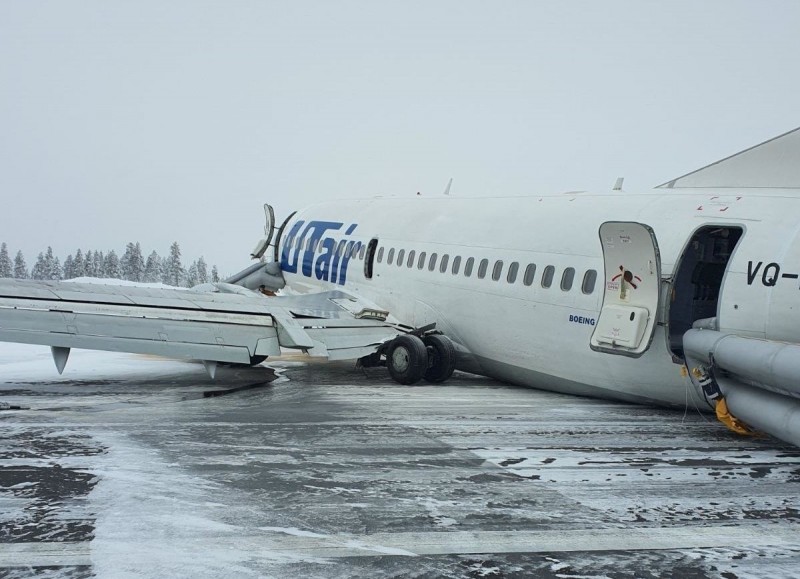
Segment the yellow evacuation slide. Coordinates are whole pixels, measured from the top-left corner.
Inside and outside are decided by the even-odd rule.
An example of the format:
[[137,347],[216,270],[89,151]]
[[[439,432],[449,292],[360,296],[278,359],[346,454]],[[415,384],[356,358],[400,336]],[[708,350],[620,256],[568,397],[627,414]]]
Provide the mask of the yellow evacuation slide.
[[716,415],[719,421],[723,423],[730,430],[739,434],[751,436],[757,434],[743,422],[730,414],[725,399],[721,396],[716,402]]

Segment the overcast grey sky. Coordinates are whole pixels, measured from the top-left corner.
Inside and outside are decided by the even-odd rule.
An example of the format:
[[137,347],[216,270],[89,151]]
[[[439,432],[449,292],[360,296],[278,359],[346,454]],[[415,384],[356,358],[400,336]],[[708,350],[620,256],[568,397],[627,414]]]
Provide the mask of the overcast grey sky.
[[0,0],[0,239],[25,252],[30,266],[37,252],[51,244],[62,257],[76,248],[122,249],[132,239],[164,254],[172,240],[181,241],[185,259],[203,255],[229,274],[247,265],[247,254],[262,231],[262,203],[274,203],[279,216],[317,200],[358,196],[439,194],[453,176],[453,195],[494,195],[610,188],[617,176],[626,176],[625,189],[645,189],[799,125],[800,3],[771,1],[411,2],[149,2]]

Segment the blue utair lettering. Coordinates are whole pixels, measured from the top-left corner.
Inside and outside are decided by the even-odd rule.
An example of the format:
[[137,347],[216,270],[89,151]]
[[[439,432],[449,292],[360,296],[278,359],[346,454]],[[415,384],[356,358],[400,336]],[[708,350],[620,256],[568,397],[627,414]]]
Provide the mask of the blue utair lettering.
[[[361,242],[344,239],[338,240],[325,233],[340,231],[344,224],[340,222],[314,220],[307,223],[302,219],[293,225],[287,236],[281,252],[281,269],[285,272],[298,274],[341,285],[345,284],[349,260],[361,249]],[[351,224],[346,230],[346,235],[350,234],[357,228],[357,224]]]
[[286,238],[286,242],[282,244],[281,259],[281,269],[288,273],[297,273],[297,261],[299,253],[299,244],[295,243],[299,231],[305,222],[301,220],[294,224]]
[[580,324],[595,326],[596,324],[596,319],[587,317],[570,314],[569,317],[569,321],[573,323]]
[[[361,242],[356,242],[351,240],[346,243],[343,256],[341,256],[341,262],[338,271],[339,275],[337,280],[335,280],[338,284],[343,285],[345,284],[346,280],[347,271],[350,259],[357,254],[361,247]],[[344,242],[340,242],[340,244]]]

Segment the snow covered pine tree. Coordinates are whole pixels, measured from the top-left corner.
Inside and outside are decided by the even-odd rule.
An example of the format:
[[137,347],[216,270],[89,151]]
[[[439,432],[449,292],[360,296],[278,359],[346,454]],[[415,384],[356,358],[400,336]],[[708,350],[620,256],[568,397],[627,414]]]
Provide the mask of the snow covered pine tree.
[[0,246],[0,278],[8,278],[12,277],[12,265],[11,261],[9,257],[7,246],[4,241]]

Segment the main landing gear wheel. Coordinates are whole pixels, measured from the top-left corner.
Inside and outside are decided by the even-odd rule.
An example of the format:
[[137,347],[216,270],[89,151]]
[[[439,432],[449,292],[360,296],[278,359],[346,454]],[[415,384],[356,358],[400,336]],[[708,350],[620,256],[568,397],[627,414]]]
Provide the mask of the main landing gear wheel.
[[428,352],[429,366],[424,375],[425,380],[432,383],[440,383],[445,381],[451,377],[455,369],[456,357],[455,347],[450,339],[443,335],[436,334],[432,334],[422,338]]
[[409,385],[417,383],[423,376],[428,369],[428,351],[421,338],[413,335],[405,334],[394,339],[389,346],[386,356],[386,363],[391,377],[400,384]]

